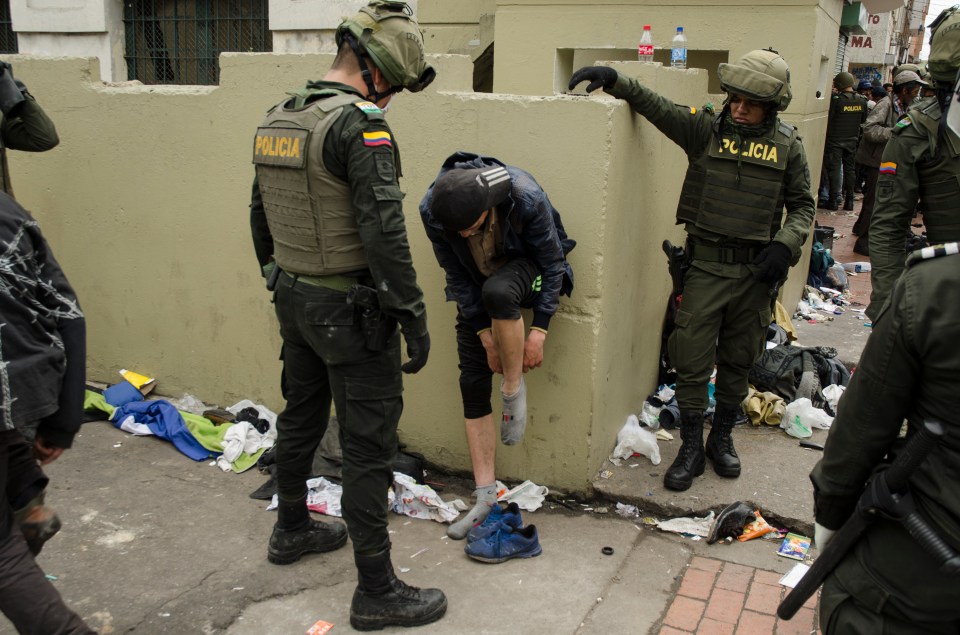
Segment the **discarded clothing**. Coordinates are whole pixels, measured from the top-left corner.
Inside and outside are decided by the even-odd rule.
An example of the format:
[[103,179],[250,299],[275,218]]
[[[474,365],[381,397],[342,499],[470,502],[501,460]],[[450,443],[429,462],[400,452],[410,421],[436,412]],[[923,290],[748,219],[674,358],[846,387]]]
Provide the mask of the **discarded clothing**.
[[779,426],[786,412],[786,403],[782,397],[771,392],[760,392],[751,386],[748,391],[748,395],[741,405],[751,424],[757,426],[763,424]]
[[185,455],[196,461],[201,461],[220,453],[208,450],[192,435],[179,411],[171,403],[160,400],[130,402],[116,409],[110,419],[118,429],[125,418],[132,415],[137,423],[146,424],[153,434],[170,442]]
[[697,536],[705,538],[709,535],[711,527],[714,521],[714,512],[710,511],[704,518],[690,517],[686,517],[670,519],[665,521],[660,521],[656,523],[657,528],[663,531]]

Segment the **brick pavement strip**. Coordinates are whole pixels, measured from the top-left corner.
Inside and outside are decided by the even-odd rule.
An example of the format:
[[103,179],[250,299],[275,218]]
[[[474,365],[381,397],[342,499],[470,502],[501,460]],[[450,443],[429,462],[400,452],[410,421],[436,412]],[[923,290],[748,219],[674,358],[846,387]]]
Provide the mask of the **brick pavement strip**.
[[790,621],[783,621],[776,617],[776,608],[788,590],[778,584],[781,574],[694,555],[685,571],[678,590],[664,618],[660,635],[694,634],[699,635],[727,634],[746,635],[808,635],[819,631],[817,624],[817,594],[810,598]]

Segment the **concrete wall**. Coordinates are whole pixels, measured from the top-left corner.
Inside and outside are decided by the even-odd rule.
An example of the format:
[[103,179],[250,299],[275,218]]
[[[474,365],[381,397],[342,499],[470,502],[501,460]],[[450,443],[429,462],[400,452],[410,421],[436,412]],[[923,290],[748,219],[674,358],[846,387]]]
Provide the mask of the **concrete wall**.
[[[100,83],[96,60],[9,58],[57,124],[62,141],[58,149],[42,154],[11,152],[12,177],[21,202],[35,214],[76,289],[89,319],[89,378],[113,383],[124,366],[157,377],[161,394],[180,396],[184,391],[221,406],[246,397],[280,410],[277,325],[253,256],[248,224],[251,137],[265,110],[288,89],[323,74],[333,57],[326,55],[232,54],[223,55],[220,87],[112,86]],[[544,367],[528,375],[531,411],[527,437],[521,446],[499,449],[498,475],[505,479],[529,478],[549,486],[583,491],[614,444],[617,430],[655,385],[660,323],[668,284],[660,240],[683,237],[671,220],[685,163],[681,153],[621,102],[602,98],[493,95],[469,93],[471,62],[467,56],[433,56],[439,80],[424,94],[400,94],[389,116],[403,152],[407,223],[419,281],[425,292],[434,347],[427,368],[407,379],[401,433],[410,446],[450,469],[469,470],[457,378],[453,304],[443,302],[443,279],[415,209],[443,159],[458,148],[489,154],[531,170],[549,194],[578,245],[571,255],[577,287],[552,322]],[[632,62],[649,82],[677,100],[689,101],[704,91],[705,77]]]

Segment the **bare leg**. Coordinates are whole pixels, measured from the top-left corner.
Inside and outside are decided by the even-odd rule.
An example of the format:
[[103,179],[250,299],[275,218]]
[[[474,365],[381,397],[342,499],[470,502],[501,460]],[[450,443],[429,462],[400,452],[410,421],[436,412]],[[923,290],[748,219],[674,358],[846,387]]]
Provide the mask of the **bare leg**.
[[489,513],[492,505],[496,504],[496,484],[494,475],[495,469],[496,437],[492,413],[480,418],[465,420],[466,433],[476,485],[475,496],[477,500],[475,506],[456,522],[449,527],[447,533],[452,539],[464,539],[472,527],[482,522]]
[[519,390],[522,373],[525,330],[523,320],[519,319],[492,319],[492,329],[495,343],[499,353],[504,377],[501,392],[506,395],[513,395]]

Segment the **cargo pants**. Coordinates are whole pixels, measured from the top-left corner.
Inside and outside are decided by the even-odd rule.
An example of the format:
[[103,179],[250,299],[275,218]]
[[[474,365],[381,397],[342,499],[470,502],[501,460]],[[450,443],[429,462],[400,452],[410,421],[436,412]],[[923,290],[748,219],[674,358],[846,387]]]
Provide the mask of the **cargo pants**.
[[392,462],[398,447],[397,427],[402,410],[402,379],[400,367],[400,333],[395,330],[381,350],[369,350],[356,307],[346,302],[346,293],[310,284],[282,274],[276,287],[275,306],[283,341],[282,358],[284,366],[281,386],[286,405],[277,422],[278,435],[276,449],[278,497],[286,501],[297,501],[306,495],[306,480],[310,475],[314,454],[327,428],[332,400],[338,419],[342,452],[342,514],[356,553],[370,555],[389,547],[387,507],[387,491],[393,479]]
[[771,317],[770,285],[756,281],[747,266],[741,266],[742,276],[726,277],[715,275],[697,267],[695,261],[686,273],[682,298],[676,319],[676,325],[668,341],[669,355],[677,371],[676,394],[680,410],[705,410],[708,406],[708,384],[715,362],[717,367],[715,394],[717,405],[738,406],[747,396],[749,371],[762,351]]

